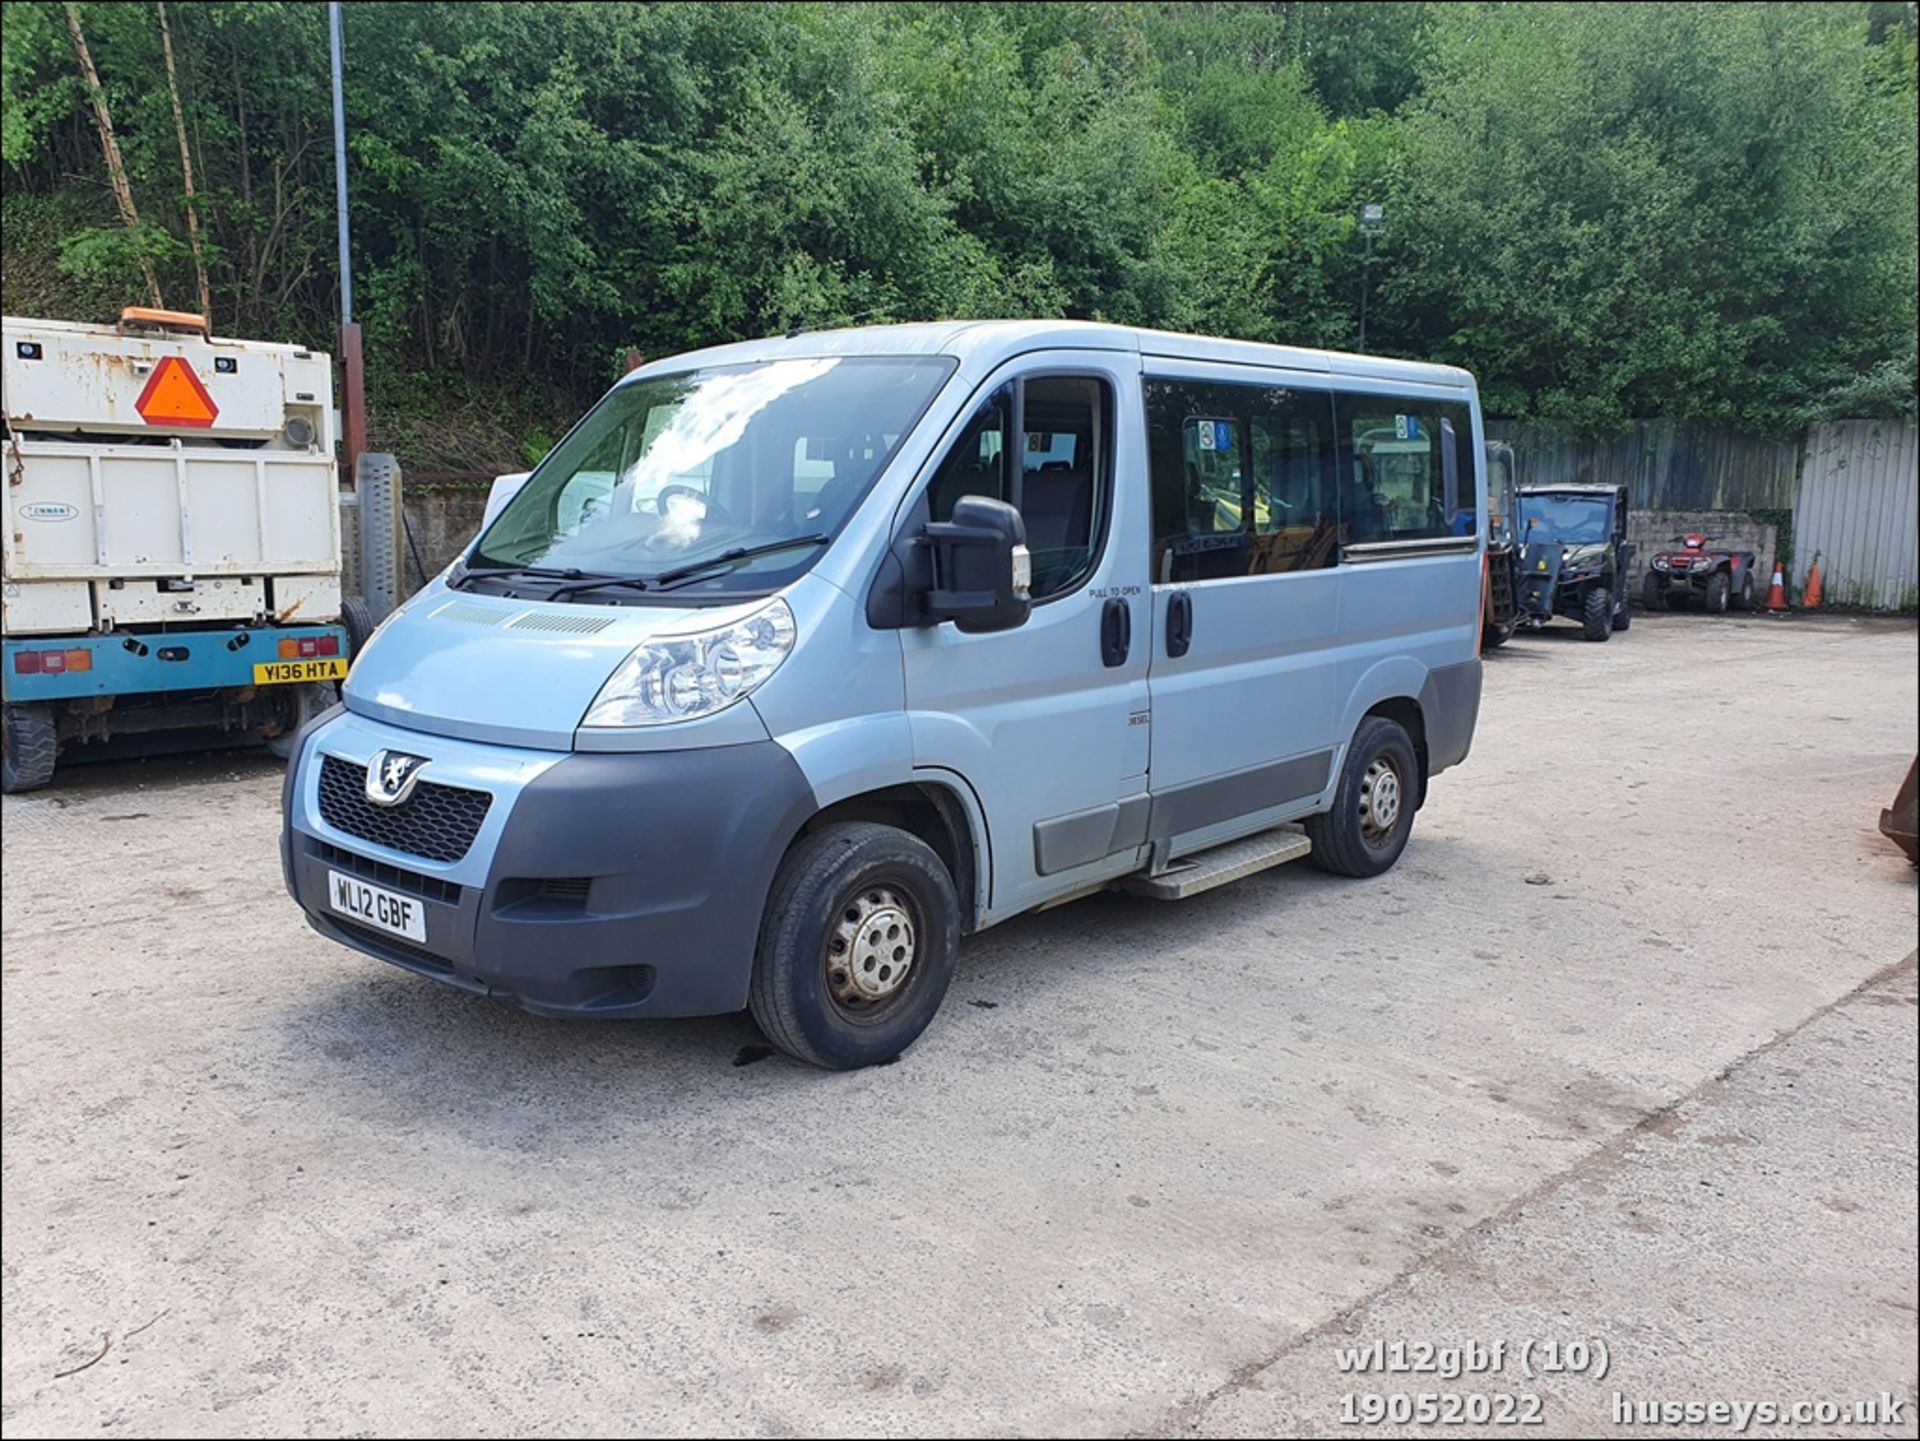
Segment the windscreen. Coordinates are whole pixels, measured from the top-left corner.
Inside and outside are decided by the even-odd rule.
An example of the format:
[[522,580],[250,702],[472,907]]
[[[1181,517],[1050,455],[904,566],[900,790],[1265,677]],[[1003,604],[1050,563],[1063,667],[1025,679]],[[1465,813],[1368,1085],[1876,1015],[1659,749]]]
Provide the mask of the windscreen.
[[1522,543],[1551,542],[1566,544],[1602,543],[1608,539],[1610,532],[1611,502],[1607,497],[1569,494],[1530,494],[1520,497],[1519,508],[1522,524]]
[[821,546],[810,537],[832,537],[878,477],[954,366],[946,358],[815,357],[712,368],[630,382],[614,389],[553,451],[484,533],[468,572],[532,568],[548,573],[653,578],[740,550],[765,550],[701,579],[700,590],[758,590],[811,564]]

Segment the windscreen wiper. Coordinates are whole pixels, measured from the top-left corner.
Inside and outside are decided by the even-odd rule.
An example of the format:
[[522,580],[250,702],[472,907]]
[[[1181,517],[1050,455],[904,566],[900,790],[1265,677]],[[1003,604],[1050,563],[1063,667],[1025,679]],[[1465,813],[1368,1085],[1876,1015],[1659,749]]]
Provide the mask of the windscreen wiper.
[[718,567],[729,567],[743,561],[803,546],[816,546],[830,544],[831,536],[818,532],[753,546],[733,548],[714,556],[663,572],[653,578],[653,587],[661,588]]
[[605,587],[620,586],[641,590],[650,589],[650,582],[640,578],[589,574],[577,568],[556,569],[536,567],[507,567],[468,568],[459,578],[462,582],[473,577],[492,579],[530,577],[540,580],[558,580],[562,583],[534,599],[555,600],[579,592]]

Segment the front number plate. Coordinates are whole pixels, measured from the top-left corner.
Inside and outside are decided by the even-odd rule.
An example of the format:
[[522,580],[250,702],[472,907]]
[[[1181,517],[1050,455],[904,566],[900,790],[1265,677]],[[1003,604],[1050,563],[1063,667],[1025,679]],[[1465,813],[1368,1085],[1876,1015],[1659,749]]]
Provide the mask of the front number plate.
[[347,673],[347,659],[339,657],[334,658],[262,663],[253,666],[253,680],[255,685],[335,680],[344,678]]
[[426,937],[423,903],[418,899],[369,884],[354,877],[329,870],[329,903],[332,910],[357,922],[424,944]]

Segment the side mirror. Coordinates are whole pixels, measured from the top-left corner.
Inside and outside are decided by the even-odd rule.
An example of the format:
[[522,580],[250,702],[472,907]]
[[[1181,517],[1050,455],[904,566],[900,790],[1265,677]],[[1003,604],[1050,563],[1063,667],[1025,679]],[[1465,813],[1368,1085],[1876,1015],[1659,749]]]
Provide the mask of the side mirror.
[[525,484],[532,472],[521,472],[500,475],[495,478],[492,484],[483,515],[480,532],[485,530]]
[[965,496],[956,501],[951,521],[929,523],[922,534],[932,550],[933,582],[925,597],[923,612],[931,621],[953,620],[962,632],[981,633],[1008,630],[1026,623],[1030,609],[1031,566],[1022,515],[1007,502],[983,496]]

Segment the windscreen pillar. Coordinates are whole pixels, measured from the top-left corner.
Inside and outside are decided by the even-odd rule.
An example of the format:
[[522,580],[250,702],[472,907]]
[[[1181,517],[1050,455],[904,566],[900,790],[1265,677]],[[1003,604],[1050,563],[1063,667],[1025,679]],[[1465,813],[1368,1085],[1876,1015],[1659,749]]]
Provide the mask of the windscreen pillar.
[[402,475],[395,456],[389,453],[368,453],[358,456],[356,475],[360,563],[359,574],[361,593],[376,624],[390,614],[404,597],[402,522]]

